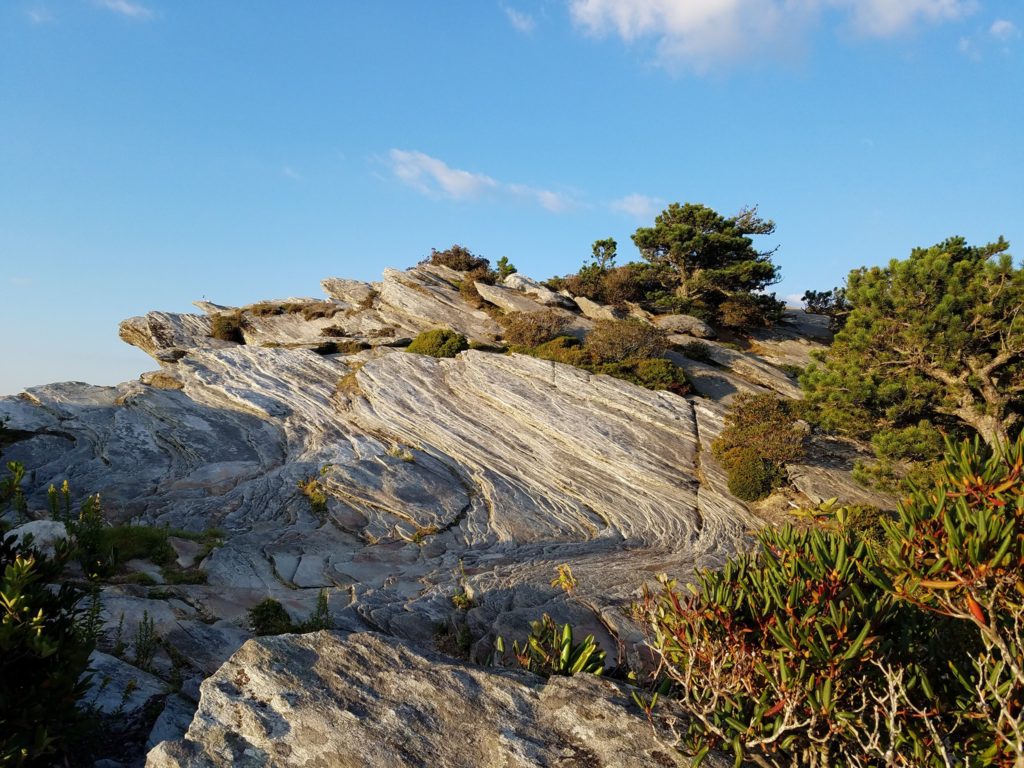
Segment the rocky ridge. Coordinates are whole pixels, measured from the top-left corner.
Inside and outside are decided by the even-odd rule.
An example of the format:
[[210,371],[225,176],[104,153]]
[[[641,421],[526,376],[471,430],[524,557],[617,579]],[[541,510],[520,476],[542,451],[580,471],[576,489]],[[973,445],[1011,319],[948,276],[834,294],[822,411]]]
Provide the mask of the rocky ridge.
[[[458,292],[463,273],[423,263],[407,271],[387,270],[379,284],[331,278],[322,283],[329,300],[287,299],[236,309],[202,302],[203,314],[152,313],[122,322],[120,336],[157,359],[161,369],[113,388],[66,383],[31,388],[18,397],[0,398],[0,419],[29,436],[4,452],[28,468],[26,491],[33,509],[44,509],[46,488],[67,478],[78,492],[99,492],[110,519],[198,531],[220,529],[219,545],[201,558],[206,584],[105,587],[103,599],[109,641],[119,622],[133,628],[146,614],[163,640],[153,665],[154,673],[180,682],[180,694],[168,699],[159,733],[172,737],[198,698],[200,681],[215,673],[249,636],[244,613],[263,598],[275,597],[297,620],[309,614],[321,588],[328,591],[334,625],[347,631],[375,631],[421,647],[432,647],[449,626],[468,633],[471,657],[485,659],[495,634],[516,638],[544,611],[598,637],[614,660],[635,648],[639,632],[622,610],[653,575],[665,571],[685,579],[697,567],[714,566],[742,547],[762,521],[731,495],[710,450],[731,395],[742,389],[800,396],[784,365],[804,365],[827,340],[824,319],[791,312],[780,327],[758,334],[747,351],[714,340],[699,320],[662,318],[680,345],[702,337],[711,358],[703,363],[672,352],[700,393],[687,399],[531,357],[473,350],[442,360],[400,352],[402,342],[431,327],[454,327],[484,349],[500,340],[497,312],[555,310],[570,317],[570,332],[583,336],[598,313],[517,274],[496,286],[477,285],[486,309],[475,308]],[[843,492],[859,503],[871,497],[848,481],[851,448],[818,442],[793,479],[808,502]],[[210,338],[212,318],[225,313],[241,317],[245,345]],[[573,600],[550,584],[554,568],[569,562],[581,585]],[[208,684],[189,737],[194,741],[216,708],[207,701]],[[298,487],[313,481],[327,502],[317,508]],[[460,592],[474,597],[469,611],[456,610],[450,598]],[[323,354],[325,342],[360,352]],[[143,563],[134,566],[161,582],[161,571]],[[279,755],[268,762],[293,764]]]

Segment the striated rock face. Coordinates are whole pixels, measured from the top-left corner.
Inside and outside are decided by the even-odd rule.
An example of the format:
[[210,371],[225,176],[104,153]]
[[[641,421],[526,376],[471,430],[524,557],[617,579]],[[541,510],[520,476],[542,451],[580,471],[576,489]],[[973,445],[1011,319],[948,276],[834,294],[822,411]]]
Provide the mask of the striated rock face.
[[[165,741],[148,753],[147,768],[235,766],[348,766],[363,768],[397,768],[404,766],[455,768],[561,766],[565,768],[632,768],[636,766],[686,766],[692,763],[673,748],[669,734],[653,730],[619,686],[591,675],[545,680],[534,675],[464,665],[439,656],[413,651],[389,638],[367,632],[345,636],[324,632],[311,635],[270,637],[248,642],[218,672],[203,683],[199,710],[183,741]],[[715,754],[703,764],[713,766],[729,764]]]
[[[577,304],[520,276],[502,286],[479,286],[489,311],[468,305],[457,288],[465,274],[423,264],[403,272],[388,270],[379,284],[330,279],[323,284],[332,301],[278,302],[280,312],[239,308],[246,345],[211,339],[208,316],[155,313],[122,322],[121,337],[155,357],[162,369],[113,388],[66,383],[31,388],[18,397],[0,398],[0,418],[26,438],[4,449],[4,459],[24,462],[29,507],[45,510],[47,488],[68,479],[77,496],[99,492],[108,519],[200,531],[219,529],[211,547],[171,536],[180,567],[198,567],[207,583],[175,584],[152,562],[131,566],[157,584],[106,586],[103,595],[107,650],[121,620],[129,637],[148,615],[170,652],[158,651],[152,669],[166,680],[181,680],[181,697],[167,702],[159,733],[173,733],[201,680],[217,670],[249,636],[245,611],[271,596],[298,622],[308,617],[322,588],[338,629],[376,630],[424,647],[453,630],[467,639],[471,657],[486,658],[495,634],[521,638],[543,611],[597,637],[615,664],[635,656],[640,634],[624,610],[646,581],[664,571],[686,581],[698,567],[715,566],[746,543],[761,521],[728,493],[724,474],[710,454],[730,396],[745,389],[799,396],[795,383],[780,367],[822,346],[800,334],[804,318],[756,343],[775,356],[771,365],[753,348],[742,351],[708,340],[710,363],[670,354],[689,374],[701,397],[683,398],[537,358],[471,351],[443,360],[405,353],[392,345],[432,327],[453,327],[477,343],[492,344],[502,331],[492,314],[559,307],[573,318],[569,332],[583,337],[593,322],[569,310]],[[446,688],[423,693],[447,706],[492,680],[494,718],[516,711],[543,739],[489,725],[464,706],[419,720],[395,714],[360,723],[363,702],[330,715],[349,730],[350,750],[375,739],[389,749],[364,754],[370,766],[407,747],[400,730],[447,735],[423,742],[439,750],[461,738],[449,723],[473,722],[475,762],[422,761],[423,765],[655,765],[632,751],[622,756],[551,752],[556,737],[581,750],[605,727],[578,706],[604,707],[594,682],[556,681],[546,688],[508,676],[448,665]],[[183,745],[156,751],[154,760],[219,763],[252,758],[285,765],[310,755],[326,726],[299,727],[284,692],[299,685],[276,669],[259,669],[268,709],[251,709],[255,690],[233,680],[234,670],[256,660],[317,669],[332,696],[356,696],[361,685],[398,686],[398,677],[346,678],[358,691],[345,693],[316,659],[363,653],[367,663],[436,670],[439,663],[370,635],[348,647],[332,636],[251,643],[204,688],[204,708]],[[864,499],[848,481],[853,448],[817,449],[790,474],[809,502],[824,495]],[[589,724],[562,731],[555,701],[571,690],[585,702],[565,711]],[[572,599],[550,584],[556,566],[570,564],[581,585]],[[302,718],[323,698],[325,691],[303,690]],[[243,736],[227,735],[229,713],[239,713]],[[317,354],[326,339],[354,354]],[[610,307],[579,305],[592,316],[616,316]],[[473,595],[467,611],[451,602],[455,594]],[[489,751],[502,748],[509,762],[488,762]],[[288,753],[269,751],[271,739],[290,745]],[[672,329],[704,332],[677,319]],[[209,302],[203,311],[225,311]]]

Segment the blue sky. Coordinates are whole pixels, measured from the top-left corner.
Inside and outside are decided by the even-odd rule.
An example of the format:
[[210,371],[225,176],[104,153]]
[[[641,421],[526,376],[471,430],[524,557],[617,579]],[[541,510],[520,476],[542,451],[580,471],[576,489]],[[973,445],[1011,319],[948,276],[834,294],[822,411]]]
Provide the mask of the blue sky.
[[1005,235],[1020,255],[1024,234],[1024,6],[1016,0],[458,0],[450,2],[275,2],[252,0],[3,0],[0,9],[0,322],[4,335],[0,395],[54,380],[114,384],[157,365],[116,338],[119,320],[154,309],[189,312],[194,298],[239,305],[266,298],[319,295],[319,279],[330,275],[376,280],[384,266],[405,267],[456,242],[494,260],[505,255],[525,273],[539,278],[576,271],[597,238],[616,237],[622,262],[638,256],[628,236],[670,202],[703,202],[728,215],[755,203],[778,227],[763,246],[778,247],[782,296],[840,284],[850,268],[905,257],[911,249],[958,233],[979,244]]

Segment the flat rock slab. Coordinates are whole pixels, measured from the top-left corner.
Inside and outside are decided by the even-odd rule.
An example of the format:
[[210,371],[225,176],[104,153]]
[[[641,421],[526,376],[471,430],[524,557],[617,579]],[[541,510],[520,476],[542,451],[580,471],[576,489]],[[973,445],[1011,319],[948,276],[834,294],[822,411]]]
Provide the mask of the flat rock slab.
[[[160,743],[147,755],[149,768],[220,766],[329,766],[371,768],[413,767],[452,768],[559,766],[566,768],[632,768],[636,766],[688,766],[692,761],[675,751],[666,735],[653,729],[619,685],[590,675],[546,680],[523,672],[468,666],[440,656],[415,652],[394,639],[373,633],[321,633],[260,638],[247,643],[214,675],[203,683],[199,709],[184,739]],[[714,755],[705,765],[726,765]]]

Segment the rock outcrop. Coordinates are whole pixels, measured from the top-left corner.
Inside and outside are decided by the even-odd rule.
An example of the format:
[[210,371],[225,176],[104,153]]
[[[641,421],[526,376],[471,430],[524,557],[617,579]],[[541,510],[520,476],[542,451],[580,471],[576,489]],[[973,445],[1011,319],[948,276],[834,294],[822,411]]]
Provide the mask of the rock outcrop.
[[[285,300],[232,309],[206,302],[204,312],[237,312],[246,344],[211,339],[208,315],[154,313],[122,322],[121,337],[155,357],[162,369],[112,388],[70,383],[33,387],[18,397],[0,398],[0,418],[25,438],[5,449],[5,458],[24,462],[30,508],[45,509],[46,488],[67,478],[78,495],[99,492],[108,519],[202,532],[217,528],[216,545],[202,549],[181,536],[171,542],[181,568],[198,568],[206,583],[178,584],[151,562],[132,565],[142,583],[106,586],[103,595],[107,651],[119,622],[130,633],[148,616],[172,653],[157,651],[153,673],[181,682],[181,695],[167,702],[160,733],[172,733],[197,694],[199,681],[217,671],[250,635],[245,611],[271,596],[297,621],[306,618],[324,589],[336,628],[377,631],[426,648],[437,643],[438,627],[455,627],[473,659],[485,659],[495,634],[521,638],[542,611],[595,635],[616,664],[635,652],[640,635],[623,609],[653,575],[666,571],[682,579],[746,546],[760,521],[732,495],[710,451],[729,398],[738,390],[771,391],[797,398],[800,390],[780,366],[799,363],[824,342],[802,318],[756,341],[772,359],[708,340],[705,361],[671,353],[701,394],[687,399],[533,357],[472,351],[444,360],[403,353],[396,345],[430,327],[452,327],[482,346],[500,339],[499,306],[512,311],[556,310],[572,315],[571,333],[584,336],[593,322],[576,313],[576,303],[521,276],[509,276],[502,286],[478,286],[489,311],[468,304],[457,289],[465,274],[424,263],[405,272],[387,270],[381,283],[325,279],[329,301]],[[516,712],[544,737],[514,736],[455,707],[444,722],[472,721],[478,760],[502,747],[514,765],[651,765],[583,750],[604,731],[599,717],[565,733],[573,754],[549,753],[556,723],[591,716],[618,694],[596,682],[554,681],[546,689],[517,677],[442,663],[370,634],[343,641],[327,634],[314,640],[283,638],[249,644],[203,688],[203,705],[184,746],[157,748],[155,763],[248,760],[293,764],[321,738],[291,719],[300,698],[305,712],[319,692],[301,690],[293,703],[283,693],[301,679],[260,667],[266,710],[253,703],[256,692],[231,677],[256,661],[307,659],[333,695],[346,695],[317,660],[359,651],[375,663],[408,663],[411,669],[445,670],[450,699],[490,680],[494,718]],[[866,498],[847,482],[851,448],[840,457],[790,469],[793,480],[811,502],[833,485],[857,501]],[[362,749],[377,739],[394,753],[402,718],[359,724],[359,708],[333,714]],[[550,584],[556,565],[569,563],[581,584],[572,599]],[[580,308],[592,317],[616,317],[618,312],[579,298]],[[421,749],[457,739],[459,732],[441,729]],[[676,318],[671,329],[708,336],[698,324]],[[431,719],[412,720],[413,733],[432,733]],[[455,594],[473,595],[467,611],[452,605]],[[291,752],[274,752],[269,740],[280,737]],[[352,668],[346,686],[367,686]],[[569,690],[585,701],[565,709]],[[372,685],[397,685],[397,679],[378,677]],[[428,761],[430,765],[495,764]]]
[[[162,742],[148,754],[147,768],[212,768],[216,766],[348,766],[366,768],[405,766],[457,768],[561,766],[565,768],[632,768],[636,766],[685,766],[693,764],[675,749],[670,733],[653,730],[620,686],[591,675],[545,680],[534,675],[465,665],[437,655],[416,652],[390,638],[366,632],[344,636],[326,632],[309,635],[269,637],[251,641],[203,684],[200,706],[184,740]],[[722,766],[730,764],[715,754],[703,765]]]

